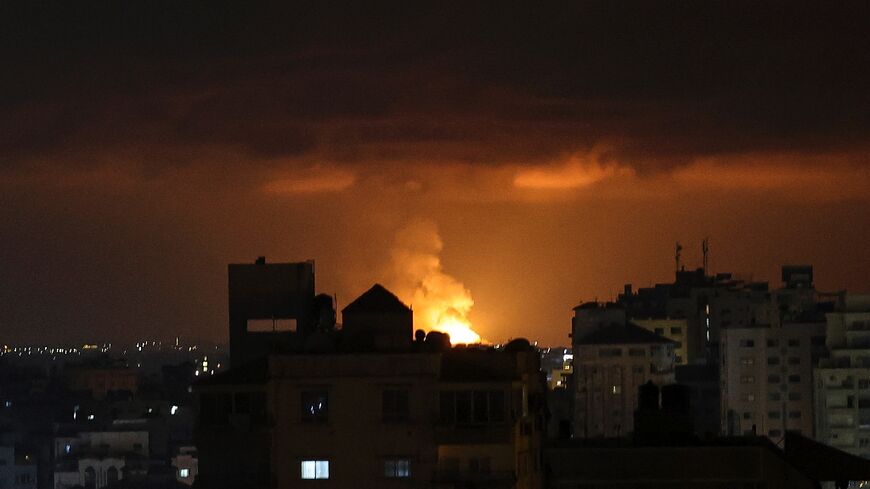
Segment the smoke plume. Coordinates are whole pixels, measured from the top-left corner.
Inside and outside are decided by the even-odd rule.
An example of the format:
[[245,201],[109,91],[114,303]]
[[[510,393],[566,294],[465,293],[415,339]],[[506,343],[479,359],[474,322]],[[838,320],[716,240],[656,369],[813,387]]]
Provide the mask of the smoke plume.
[[416,327],[448,333],[453,343],[476,343],[481,341],[480,337],[471,327],[468,315],[474,304],[470,291],[459,281],[443,271],[439,255],[444,246],[435,223],[427,220],[417,220],[411,222],[397,232],[391,254],[392,261],[393,289],[401,299],[413,307]]

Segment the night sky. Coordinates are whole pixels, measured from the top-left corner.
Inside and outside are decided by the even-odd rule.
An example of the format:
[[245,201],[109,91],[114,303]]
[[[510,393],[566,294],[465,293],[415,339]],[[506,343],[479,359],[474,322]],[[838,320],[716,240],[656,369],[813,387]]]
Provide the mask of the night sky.
[[379,280],[409,303],[463,296],[475,330],[492,342],[522,335],[547,344],[568,344],[571,308],[581,300],[613,298],[627,281],[639,286],[672,280],[674,241],[682,242],[687,267],[700,266],[702,238],[711,237],[711,269],[778,283],[780,264],[813,263],[819,288],[870,291],[870,7],[866,2],[788,2],[620,1],[452,3],[312,2],[132,1],[11,1],[0,6],[0,342],[47,342],[226,337],[226,265],[266,255],[270,261],[317,260],[317,290],[337,295],[339,309]]

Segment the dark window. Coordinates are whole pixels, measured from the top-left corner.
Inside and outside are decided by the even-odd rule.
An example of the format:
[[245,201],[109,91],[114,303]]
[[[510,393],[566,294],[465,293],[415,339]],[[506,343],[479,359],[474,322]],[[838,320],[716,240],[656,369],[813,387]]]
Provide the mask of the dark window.
[[449,423],[453,423],[455,420],[455,391],[442,391],[440,394],[440,418],[442,422]]
[[500,422],[504,421],[505,405],[505,397],[503,391],[489,391],[489,420],[493,422]]
[[473,391],[473,401],[474,423],[485,423],[488,419],[488,396],[486,391]]
[[462,424],[475,423],[503,422],[505,418],[505,396],[503,391],[492,390],[494,391],[441,391],[440,396],[440,418],[442,422]]
[[768,376],[768,383],[775,384],[776,384],[780,383],[781,379],[782,378],[778,375],[774,374]]
[[481,457],[477,458],[469,458],[469,472],[473,474],[489,474],[491,465],[490,458],[486,457]]
[[664,333],[664,328],[654,328],[654,333],[658,335],[663,335]]
[[778,411],[770,411],[768,414],[769,419],[780,419],[781,415],[782,414]]
[[798,383],[802,380],[801,379],[800,375],[789,375],[788,378],[788,382],[791,383]]
[[673,334],[681,334],[682,332],[682,328],[680,327],[671,327],[670,329],[670,333]]
[[743,419],[748,419],[746,420],[752,419],[752,413],[750,412],[744,412],[743,415]]
[[801,411],[790,411],[789,414],[789,418],[792,419],[797,419],[801,418],[802,414]]
[[788,364],[791,365],[799,365],[800,363],[800,358],[798,357],[789,357],[788,360]]
[[466,423],[470,423],[472,418],[472,396],[470,391],[456,391],[456,422],[460,424]]
[[768,395],[768,400],[771,401],[777,401],[781,400],[781,396],[779,393],[775,392],[770,392]]
[[599,351],[599,357],[615,357],[622,356],[622,348],[600,348]]
[[800,393],[796,392],[790,392],[788,396],[789,400],[793,401],[797,401],[801,400],[802,397]]
[[750,339],[741,339],[739,342],[739,346],[742,347],[754,347],[754,340]]
[[251,419],[252,423],[259,424],[265,423],[267,418],[266,407],[266,396],[264,392],[253,392],[251,395]]
[[779,365],[780,363],[780,358],[775,356],[773,356],[767,358],[767,364],[770,365]]
[[409,419],[409,410],[408,389],[385,389],[382,394],[382,412],[383,420],[388,421],[403,421]]
[[779,340],[775,339],[768,339],[766,343],[767,347],[777,347],[779,344]]
[[768,432],[769,437],[779,437],[782,435],[781,430],[775,429],[773,429]]
[[324,390],[310,390],[301,392],[301,417],[303,421],[312,422],[324,422],[328,420],[328,411],[329,407],[328,400],[328,392]]
[[237,414],[250,414],[251,406],[251,401],[250,394],[245,392],[239,392],[234,395],[234,412]]
[[791,347],[799,347],[800,345],[800,340],[798,339],[789,339],[788,342],[788,346]]
[[826,340],[825,336],[813,336],[811,339],[811,345],[814,346],[825,346],[826,342]]
[[629,356],[635,356],[633,357],[641,356],[641,357],[646,355],[646,349],[642,348],[629,348],[628,352]]

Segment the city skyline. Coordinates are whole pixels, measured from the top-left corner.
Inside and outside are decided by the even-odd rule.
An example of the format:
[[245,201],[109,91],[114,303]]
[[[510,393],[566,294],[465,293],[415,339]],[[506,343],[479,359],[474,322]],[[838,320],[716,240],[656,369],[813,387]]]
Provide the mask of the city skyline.
[[547,345],[565,344],[572,307],[583,301],[615,298],[626,282],[639,287],[673,280],[675,242],[681,242],[686,269],[701,267],[701,240],[710,237],[710,268],[777,284],[781,264],[813,264],[818,290],[869,291],[868,230],[870,113],[867,5],[684,5],[676,2],[558,3],[546,6],[423,5],[331,6],[301,3],[243,7],[228,2],[159,4],[131,1],[109,5],[4,5],[0,51],[11,68],[0,80],[0,209],[2,342],[37,344],[181,337],[226,340],[226,265],[268,257],[270,262],[317,261],[317,291],[336,296],[339,309],[376,283],[383,283],[416,310],[435,296],[434,309],[454,311],[492,343],[523,336]]

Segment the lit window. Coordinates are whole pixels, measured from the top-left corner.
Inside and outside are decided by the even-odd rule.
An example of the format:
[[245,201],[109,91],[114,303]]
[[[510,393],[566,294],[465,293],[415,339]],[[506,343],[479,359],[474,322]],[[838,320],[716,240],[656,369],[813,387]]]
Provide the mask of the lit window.
[[384,475],[388,478],[406,478],[410,477],[410,461],[407,459],[389,459],[384,462]]
[[187,468],[183,468],[179,469],[179,476],[182,478],[188,478],[189,476],[189,469]]
[[329,479],[329,460],[303,460],[301,463],[301,479]]
[[301,394],[301,416],[304,421],[313,421],[324,422],[328,420],[328,393],[325,391],[303,391]]
[[611,388],[611,392],[613,395],[617,395],[621,394],[622,390],[622,386],[620,385],[612,385]]

